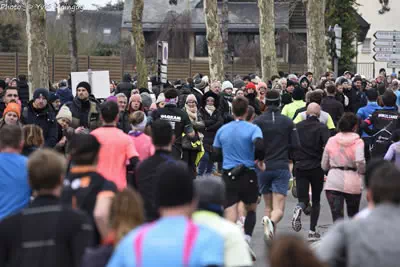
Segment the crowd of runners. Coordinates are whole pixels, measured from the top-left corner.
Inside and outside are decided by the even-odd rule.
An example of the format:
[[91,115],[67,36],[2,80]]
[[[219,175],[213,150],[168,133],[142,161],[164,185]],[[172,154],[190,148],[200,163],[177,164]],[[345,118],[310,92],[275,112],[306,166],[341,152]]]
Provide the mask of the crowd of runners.
[[[400,188],[400,83],[395,74],[387,75],[383,68],[377,78],[371,80],[348,71],[338,78],[328,71],[323,77],[314,77],[310,71],[302,75],[281,73],[264,82],[255,74],[223,81],[213,81],[201,74],[161,86],[153,79],[151,88],[137,88],[135,79],[126,73],[120,83],[110,81],[110,96],[106,99],[97,99],[89,82],[81,82],[75,87],[76,95],[72,95],[71,80],[66,79],[46,88],[36,88],[29,99],[30,90],[24,75],[0,81],[0,266],[252,266],[257,258],[251,247],[258,203],[263,200],[265,208],[262,220],[268,259],[262,266],[398,266],[398,247]],[[300,238],[280,234],[277,227],[286,212],[292,213],[293,234],[303,229],[302,216],[310,216],[309,241],[320,241],[313,252]],[[317,230],[322,192],[326,195],[334,225],[323,238]],[[294,210],[285,211],[285,201],[291,188],[299,201]],[[361,197],[367,197],[368,207],[360,212]],[[349,220],[342,222],[345,206]]]

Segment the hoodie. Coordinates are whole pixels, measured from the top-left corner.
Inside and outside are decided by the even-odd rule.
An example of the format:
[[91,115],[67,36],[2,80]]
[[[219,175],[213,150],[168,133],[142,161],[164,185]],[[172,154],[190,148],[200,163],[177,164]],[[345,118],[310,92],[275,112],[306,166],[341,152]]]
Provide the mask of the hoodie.
[[133,90],[133,86],[131,83],[131,79],[132,81],[130,74],[127,73],[123,75],[123,79],[121,83],[119,83],[115,92],[115,96],[116,95],[119,93],[124,93],[128,99],[129,99],[131,95],[131,91]]
[[61,87],[56,91],[56,95],[58,95],[60,99],[61,105],[62,105],[68,102],[73,101],[73,97],[72,90],[70,88],[66,87]]
[[[362,176],[365,171],[364,142],[357,133],[345,133],[341,132],[329,139],[327,144],[325,147],[321,163],[321,166],[324,171],[329,171],[328,174],[325,186],[325,190],[330,190],[337,191],[349,194],[361,194],[362,186]],[[352,168],[347,170],[339,169],[341,168]]]

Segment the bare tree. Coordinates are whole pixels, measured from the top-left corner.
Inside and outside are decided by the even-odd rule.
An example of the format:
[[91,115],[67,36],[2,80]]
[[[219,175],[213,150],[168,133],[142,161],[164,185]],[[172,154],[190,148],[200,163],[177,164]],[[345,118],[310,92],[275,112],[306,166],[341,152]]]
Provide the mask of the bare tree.
[[211,81],[215,80],[224,81],[224,65],[223,46],[218,18],[217,1],[213,0],[204,0],[204,11],[206,26],[207,37],[208,47],[209,63],[210,77]]
[[224,59],[227,60],[229,56],[229,50],[228,46],[229,36],[229,4],[229,0],[223,0],[222,5],[221,24],[222,28],[221,32],[222,36],[222,40],[224,45]]
[[68,4],[70,7],[68,14],[69,22],[69,51],[71,62],[71,72],[77,72],[79,69],[78,46],[77,36],[76,23],[76,12],[75,8],[71,8],[75,6],[76,6],[76,0],[68,0]]
[[327,53],[325,37],[325,0],[305,0],[307,5],[306,9],[307,25],[307,56],[308,70],[312,72],[317,79],[314,80],[317,81],[327,69]]
[[49,84],[48,60],[48,51],[46,31],[46,12],[45,8],[38,8],[45,6],[44,0],[26,0],[26,7],[36,7],[34,8],[26,8],[26,20],[27,18],[26,27],[27,38],[28,46],[27,44],[28,64],[28,80],[30,91],[30,98],[32,97],[34,88],[48,88]]
[[277,61],[275,39],[275,25],[274,4],[274,0],[258,0],[258,4],[260,16],[260,24],[259,28],[260,34],[260,53],[261,57],[262,79],[267,82],[272,76],[278,73],[277,66]]
[[147,78],[148,71],[147,68],[145,56],[145,42],[142,25],[142,21],[144,5],[144,0],[134,0],[134,4],[132,10],[132,35],[134,42],[136,53],[136,65],[137,75],[138,87],[146,88],[148,87]]

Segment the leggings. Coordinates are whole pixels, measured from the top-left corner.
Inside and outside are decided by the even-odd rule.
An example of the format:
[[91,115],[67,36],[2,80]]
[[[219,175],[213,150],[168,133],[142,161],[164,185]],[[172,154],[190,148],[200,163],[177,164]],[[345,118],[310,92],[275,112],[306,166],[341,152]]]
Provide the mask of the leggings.
[[310,230],[314,232],[319,218],[320,212],[320,199],[321,193],[323,189],[324,177],[324,172],[320,167],[315,169],[307,170],[296,170],[296,183],[299,202],[299,206],[304,210],[308,207],[310,201],[309,198],[309,186],[311,183],[312,195],[312,205],[310,217]]
[[344,201],[346,201],[347,209],[347,213],[350,218],[357,214],[359,210],[359,207],[361,198],[361,194],[349,194],[337,191],[330,190],[326,190],[326,196],[328,200],[332,215],[333,221],[334,222],[339,219],[344,217]]
[[390,0],[380,0],[380,3],[386,5],[388,5],[389,1]]

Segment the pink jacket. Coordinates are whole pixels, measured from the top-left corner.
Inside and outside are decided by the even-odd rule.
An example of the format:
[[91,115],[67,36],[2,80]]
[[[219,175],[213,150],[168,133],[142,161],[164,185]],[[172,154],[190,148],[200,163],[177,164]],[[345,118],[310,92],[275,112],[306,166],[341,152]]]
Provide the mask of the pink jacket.
[[139,160],[142,161],[153,155],[154,155],[155,151],[154,145],[152,143],[151,137],[148,136],[142,132],[130,132],[129,134],[134,141],[135,146],[137,151],[139,154]]
[[[326,171],[329,171],[325,186],[325,190],[332,190],[352,194],[361,194],[362,188],[362,177],[365,171],[364,142],[357,133],[339,133],[328,140],[327,144],[324,151],[321,163],[321,167]],[[334,167],[344,167],[356,169],[358,171],[350,170],[343,170]]]

